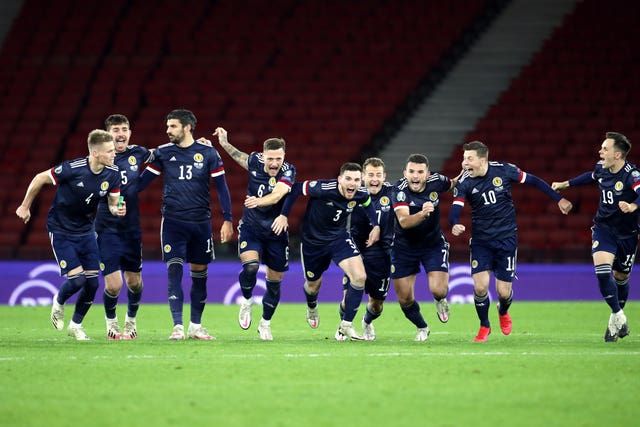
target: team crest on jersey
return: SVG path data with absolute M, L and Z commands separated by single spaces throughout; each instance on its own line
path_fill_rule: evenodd
M 242 241 L 240 244 L 240 248 L 242 249 L 246 248 L 247 244 L 247 242 L 246 241 Z
M 599 245 L 599 241 L 595 240 L 597 241 L 593 241 L 592 246 L 593 249 L 597 248 Z
M 431 192 L 429 195 L 429 200 L 433 202 L 434 202 L 438 200 L 438 193 L 436 192 Z
M 406 194 L 402 191 L 400 191 L 397 195 L 397 200 L 401 202 L 406 200 Z
M 171 252 L 172 249 L 170 245 L 168 244 L 167 244 L 163 246 L 163 250 L 166 254 L 167 253 Z
M 63 269 L 67 267 L 67 263 L 66 260 L 61 260 L 60 263 L 59 262 L 61 268 L 63 268 Z
M 137 160 L 134 156 L 129 156 L 128 158 L 128 162 L 130 165 L 130 170 L 135 171 L 139 170 L 138 169 Z
M 203 156 L 201 153 L 197 153 L 193 155 L 194 163 L 194 167 L 197 169 L 202 169 L 204 165 L 203 164 L 204 157 Z
M 101 190 L 104 191 L 108 190 L 109 186 L 109 183 L 107 181 L 103 181 L 100 186 Z
M 383 206 L 384 207 L 389 205 L 390 203 L 390 199 L 386 196 L 382 196 L 384 197 L 381 197 L 379 202 L 381 206 Z
M 99 264 L 100 271 L 104 271 L 105 267 L 105 264 L 101 262 Z
M 349 279 L 345 276 L 344 276 L 342 280 L 342 285 L 344 285 L 342 286 L 347 285 Z
M 472 260 L 471 265 L 473 269 L 474 267 L 474 269 L 478 267 L 478 261 L 476 260 Z
M 622 182 L 621 181 L 617 181 L 619 182 L 616 182 L 614 187 L 616 191 L 621 191 L 623 188 L 624 187 Z
M 307 278 L 312 279 L 314 276 L 313 272 L 309 271 L 307 271 L 306 274 Z
M 352 210 L 356 205 L 357 203 L 354 201 L 350 201 L 347 206 L 348 208 L 348 209 Z
M 499 177 L 495 177 L 492 181 L 492 182 L 495 187 L 499 187 L 502 186 L 503 182 L 501 178 Z
M 391 267 L 391 273 L 395 273 L 395 265 L 392 264 Z
M 269 181 L 269 185 L 270 187 L 274 187 L 276 184 L 276 178 L 274 177 L 270 177 Z

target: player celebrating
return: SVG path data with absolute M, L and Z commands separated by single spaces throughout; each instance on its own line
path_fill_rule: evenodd
M 121 182 L 121 197 L 127 204 L 127 215 L 123 218 L 115 217 L 109 213 L 108 205 L 104 199 L 99 203 L 95 224 L 100 255 L 102 273 L 104 277 L 105 285 L 103 296 L 106 320 L 107 338 L 111 340 L 125 339 L 132 340 L 137 338 L 136 317 L 143 288 L 141 275 L 142 263 L 142 240 L 139 214 L 138 191 L 138 182 L 142 165 L 148 162 L 151 156 L 151 150 L 137 145 L 130 145 L 131 129 L 128 118 L 120 114 L 114 114 L 105 119 L 105 129 L 114 137 L 115 147 L 115 163 L 120 170 Z M 123 333 L 120 332 L 116 311 L 119 293 L 123 285 L 122 273 L 127 286 L 128 304 Z
M 393 188 L 392 203 L 396 218 L 394 244 L 392 250 L 392 277 L 399 304 L 404 314 L 417 328 L 416 341 L 427 341 L 430 331 L 420 311 L 420 307 L 414 296 L 416 276 L 420 271 L 421 263 L 427 273 L 429 288 L 436 302 L 436 310 L 440 321 L 444 323 L 449 320 L 449 306 L 447 301 L 449 273 L 449 245 L 440 227 L 440 194 L 449 191 L 455 183 L 447 177 L 429 171 L 428 158 L 421 154 L 411 154 L 408 158 L 403 172 L 404 178 L 398 181 Z
M 368 191 L 361 187 L 362 177 L 362 167 L 355 163 L 346 163 L 341 166 L 339 175 L 337 179 L 306 181 L 294 184 L 284 203 L 282 214 L 287 216 L 299 193 L 309 197 L 303 222 L 301 245 L 302 261 L 305 278 L 304 290 L 307 301 L 307 321 L 311 328 L 318 328 L 319 316 L 317 305 L 318 294 L 322 283 L 322 275 L 328 268 L 332 260 L 343 270 L 349 280 L 344 301 L 345 312 L 338 331 L 338 335 L 344 335 L 339 340 L 360 340 L 364 338 L 356 332 L 352 323 L 361 302 L 366 278 L 365 268 L 360 253 L 347 228 L 347 221 L 356 206 L 360 204 L 364 207 L 373 227 L 365 245 L 370 246 L 379 241 L 380 229 Z
M 637 250 L 638 238 L 638 222 L 640 215 L 638 208 L 638 197 L 640 197 L 640 172 L 636 166 L 627 162 L 626 158 L 631 148 L 631 144 L 625 136 L 616 132 L 607 132 L 599 152 L 601 160 L 596 164 L 594 171 L 585 173 L 568 181 L 551 183 L 554 190 L 561 190 L 571 186 L 587 184 L 597 182 L 600 189 L 600 199 L 592 230 L 592 256 L 600 291 L 605 301 L 612 308 L 604 338 L 604 342 L 613 342 L 628 335 L 629 331 L 626 316 L 623 311 L 629 292 L 629 279 Z M 610 275 L 613 269 L 613 279 Z
M 46 224 L 55 258 L 60 268 L 61 275 L 66 275 L 66 279 L 53 299 L 51 314 L 51 321 L 55 329 L 62 330 L 64 326 L 64 304 L 72 295 L 79 292 L 73 316 L 68 326 L 68 335 L 78 340 L 89 340 L 82 326 L 82 322 L 92 303 L 98 287 L 99 252 L 95 236 L 94 220 L 100 199 L 108 197 L 108 209 L 111 215 L 122 217 L 126 215 L 126 207 L 124 203 L 119 206 L 118 201 L 120 194 L 120 175 L 118 167 L 114 165 L 115 149 L 112 135 L 102 130 L 94 130 L 88 134 L 89 156 L 63 162 L 54 168 L 38 173 L 31 182 L 21 205 L 17 208 L 16 213 L 26 224 L 31 218 L 30 208 L 33 201 L 44 185 L 58 185 L 54 201 L 49 211 Z
M 356 206 L 351 216 L 350 227 L 351 236 L 361 253 L 366 271 L 365 291 L 370 297 L 362 320 L 363 338 L 369 341 L 376 339 L 375 330 L 372 322 L 381 315 L 390 284 L 391 258 L 391 248 L 393 241 L 393 214 L 391 208 L 391 198 L 392 186 L 386 182 L 385 164 L 380 158 L 372 157 L 365 160 L 363 164 L 363 181 L 370 194 L 372 204 L 379 222 L 380 230 L 380 239 L 374 244 L 368 247 L 366 242 L 373 227 L 364 209 L 360 206 Z M 344 319 L 345 305 L 344 299 L 340 304 L 339 309 L 342 319 Z M 345 336 L 338 330 L 335 336 L 336 340 L 342 340 Z M 348 277 L 344 276 L 344 293 L 346 297 Z
M 208 265 L 215 257 L 212 233 L 210 203 L 210 181 L 212 177 L 216 187 L 224 221 L 220 231 L 221 243 L 229 242 L 233 234 L 231 203 L 223 163 L 217 151 L 209 145 L 194 140 L 193 134 L 196 124 L 196 117 L 190 110 L 174 110 L 167 115 L 167 132 L 170 142 L 157 148 L 150 163 L 141 176 L 139 188 L 143 189 L 156 177 L 164 173 L 163 187 L 161 236 L 163 259 L 168 268 L 168 298 L 174 326 L 169 340 L 184 340 L 183 311 L 184 294 L 182 288 L 183 264 L 189 261 L 192 284 L 190 293 L 191 305 L 190 322 L 187 333 L 190 339 L 207 340 L 214 339 L 200 323 L 207 298 L 206 284 L 208 275 Z
M 572 208 L 572 204 L 557 194 L 546 182 L 531 174 L 526 173 L 513 164 L 488 161 L 488 147 L 478 140 L 463 145 L 464 151 L 462 164 L 464 171 L 454 190 L 454 201 L 449 217 L 452 227 L 452 235 L 459 236 L 466 230 L 465 226 L 458 223 L 460 211 L 468 200 L 472 210 L 472 238 L 470 244 L 471 271 L 474 284 L 474 296 L 476 311 L 480 321 L 480 328 L 473 342 L 485 342 L 491 331 L 489 316 L 490 302 L 488 292 L 490 277 L 490 271 L 494 271 L 499 302 L 497 307 L 502 334 L 509 335 L 512 330 L 512 321 L 508 310 L 512 302 L 512 282 L 516 272 L 517 238 L 516 213 L 511 194 L 512 182 L 526 183 L 533 186 L 555 200 L 563 214 L 567 214 Z
M 238 228 L 238 253 L 243 266 L 239 278 L 243 299 L 240 305 L 238 320 L 241 328 L 246 329 L 250 328 L 253 299 L 253 290 L 256 284 L 260 258 L 267 267 L 266 276 L 266 291 L 262 300 L 263 312 L 258 328 L 260 339 L 269 341 L 273 340 L 270 323 L 280 299 L 280 287 L 284 272 L 288 270 L 288 232 L 279 227 L 276 220 L 280 215 L 284 200 L 295 180 L 295 166 L 284 161 L 286 144 L 283 138 L 270 138 L 263 142 L 263 153 L 253 152 L 249 154 L 240 151 L 228 142 L 227 131 L 219 126 L 215 132 L 220 144 L 231 157 L 248 172 L 249 179 L 243 213 Z

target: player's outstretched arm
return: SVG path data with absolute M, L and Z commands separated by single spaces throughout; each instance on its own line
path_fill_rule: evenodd
M 275 186 L 271 193 L 261 197 L 250 196 L 246 196 L 244 206 L 248 208 L 252 208 L 269 206 L 273 205 L 277 203 L 290 192 L 290 188 L 286 183 L 278 182 Z
M 239 150 L 228 142 L 228 134 L 226 130 L 222 127 L 218 127 L 212 135 L 218 137 L 218 142 L 227 153 L 242 167 L 246 170 L 248 170 L 248 154 Z
M 34 177 L 28 187 L 24 198 L 20 206 L 16 210 L 16 215 L 26 224 L 31 218 L 30 208 L 36 196 L 37 196 L 44 185 L 54 184 L 48 170 L 39 173 Z

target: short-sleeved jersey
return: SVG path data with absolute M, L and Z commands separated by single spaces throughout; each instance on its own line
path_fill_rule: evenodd
M 54 200 L 47 217 L 47 231 L 52 232 L 61 232 L 76 235 L 80 235 L 95 232 L 94 221 L 100 199 L 106 199 L 108 195 L 119 196 L 120 192 L 120 174 L 117 166 L 105 166 L 101 172 L 96 174 L 91 171 L 89 164 L 89 159 L 85 157 L 63 162 L 59 165 L 49 170 L 49 174 L 57 189 Z
M 304 181 L 302 185 L 302 194 L 309 197 L 303 222 L 303 240 L 314 245 L 323 245 L 333 241 L 338 238 L 342 238 L 348 233 L 347 226 L 348 217 L 358 204 L 366 204 L 369 200 L 369 191 L 364 187 L 359 188 L 352 200 L 348 200 L 338 191 L 338 179 L 330 179 L 328 180 Z
M 196 141 L 188 147 L 181 147 L 173 143 L 168 143 L 160 146 L 154 151 L 151 161 L 147 167 L 150 172 L 157 175 L 164 174 L 163 180 L 162 213 L 163 217 L 192 222 L 201 222 L 210 220 L 211 216 L 210 207 L 210 183 L 212 177 L 223 175 L 225 172 L 222 160 L 218 152 L 211 146 Z
M 265 170 L 264 158 L 262 153 L 252 152 L 247 159 L 248 165 L 249 179 L 247 189 L 247 196 L 262 197 L 271 193 L 275 187 L 277 183 L 281 182 L 290 188 L 295 181 L 296 171 L 294 166 L 288 162 L 284 162 L 279 172 L 275 177 L 271 177 Z M 284 196 L 278 203 L 268 206 L 249 209 L 245 207 L 243 210 L 243 224 L 263 230 L 270 230 L 274 219 L 280 214 L 284 200 Z
M 638 235 L 638 221 L 640 217 L 640 208 L 632 213 L 623 213 L 617 204 L 621 201 L 632 203 L 638 198 L 640 191 L 640 172 L 635 165 L 626 162 L 621 170 L 614 174 L 608 169 L 603 168 L 599 161 L 592 174 L 592 178 L 598 183 L 600 190 L 600 198 L 597 212 L 594 220 L 594 224 L 605 227 L 619 239 L 625 239 Z
M 397 181 L 393 188 L 392 203 L 394 211 L 399 208 L 408 206 L 410 215 L 412 215 L 422 210 L 423 203 L 430 202 L 434 204 L 434 211 L 423 221 L 414 227 L 403 229 L 394 214 L 395 222 L 395 240 L 400 245 L 405 247 L 416 248 L 429 247 L 440 244 L 440 238 L 442 234 L 440 223 L 440 195 L 448 191 L 451 187 L 451 182 L 449 178 L 443 175 L 436 173 L 432 173 L 427 180 L 424 190 L 418 193 L 411 191 L 406 178 Z
M 96 216 L 95 226 L 98 233 L 105 231 L 122 234 L 130 235 L 134 233 L 140 234 L 140 218 L 138 196 L 138 187 L 139 177 L 142 171 L 142 166 L 150 159 L 151 151 L 147 148 L 135 145 L 129 145 L 124 152 L 116 153 L 115 159 L 114 163 L 118 166 L 121 180 L 120 189 L 120 195 L 124 197 L 127 211 L 125 217 L 118 217 L 113 215 L 109 212 L 107 200 L 101 199 Z
M 392 186 L 388 183 L 384 183 L 380 191 L 376 194 L 370 194 L 372 204 L 375 210 L 380 228 L 380 240 L 367 249 L 366 242 L 373 227 L 370 220 L 362 206 L 356 206 L 353 211 L 350 221 L 350 229 L 352 237 L 359 249 L 363 253 L 385 252 L 393 245 L 394 228 L 394 216 L 391 207 L 391 202 Z
M 472 225 L 472 237 L 481 240 L 493 240 L 517 235 L 516 213 L 511 192 L 513 182 L 524 183 L 527 177 L 526 173 L 513 164 L 490 161 L 488 165 L 487 173 L 483 176 L 471 178 L 467 172 L 463 173 L 454 190 L 454 204 L 462 206 L 467 202 L 471 205 Z

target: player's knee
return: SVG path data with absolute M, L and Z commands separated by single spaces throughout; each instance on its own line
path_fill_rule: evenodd
M 372 299 L 374 300 L 371 300 L 368 306 L 369 311 L 373 314 L 378 315 L 383 311 L 383 303 L 385 303 L 381 300 Z
M 252 280 L 256 280 L 257 275 L 259 268 L 259 262 L 255 260 L 251 260 L 246 262 L 242 264 L 242 272 L 241 274 L 247 279 Z
M 356 289 L 364 289 L 365 284 L 366 280 L 366 274 L 363 270 L 362 272 L 357 272 L 352 274 L 350 277 L 351 286 Z
M 143 286 L 143 285 L 142 281 L 138 282 L 132 283 L 127 283 L 127 287 L 130 291 L 134 293 L 138 293 L 142 292 Z
M 98 287 L 99 287 L 98 274 L 97 272 L 85 272 L 86 283 L 85 286 L 88 290 L 93 292 L 97 291 Z

